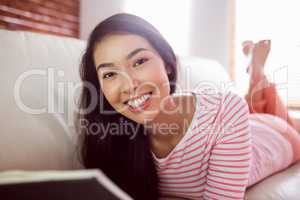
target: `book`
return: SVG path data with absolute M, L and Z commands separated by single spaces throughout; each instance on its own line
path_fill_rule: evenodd
M 4 200 L 19 200 L 23 199 L 30 200 L 73 200 L 132 200 L 132 198 L 121 189 L 106 176 L 102 171 L 95 169 L 87 169 L 83 170 L 53 170 L 37 171 L 15 170 L 11 170 L 0 172 L 0 198 Z

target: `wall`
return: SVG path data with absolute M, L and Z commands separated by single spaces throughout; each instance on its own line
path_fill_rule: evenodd
M 229 61 L 230 41 L 229 18 L 229 1 L 209 0 L 194 0 L 191 6 L 192 10 L 191 16 L 190 45 L 190 51 L 192 55 L 194 55 L 212 59 L 215 59 L 228 69 Z
M 219 62 L 228 69 L 229 63 L 230 36 L 229 25 L 229 7 L 230 1 L 210 0 L 191 0 L 191 8 L 190 15 L 191 19 L 189 34 L 189 49 L 188 51 L 190 55 L 204 57 L 217 60 Z M 102 20 L 109 16 L 118 12 L 124 12 L 125 5 L 127 0 L 112 0 L 108 3 L 104 0 L 85 0 L 81 2 L 80 24 L 81 22 L 80 31 L 80 39 L 87 39 L 89 34 L 96 25 Z M 166 17 L 170 8 L 171 7 L 166 7 Z M 177 22 L 169 22 L 173 24 Z M 174 35 L 178 33 L 174 31 Z M 154 9 L 153 14 L 156 13 Z
M 8 29 L 13 30 L 25 30 L 44 33 L 67 36 L 74 37 L 79 37 L 79 16 L 80 0 L 13 0 L 0 0 L 0 28 Z
M 80 38 L 83 39 L 87 39 L 89 34 L 92 30 L 99 22 L 113 14 L 124 11 L 124 2 L 127 0 L 110 0 L 108 4 L 108 0 L 82 0 L 80 4 Z

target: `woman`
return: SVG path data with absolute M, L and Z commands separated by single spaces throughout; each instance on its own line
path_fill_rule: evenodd
M 249 115 L 248 104 L 251 108 L 251 100 L 253 96 L 254 107 L 264 111 L 269 104 L 264 95 L 251 95 L 256 87 L 252 82 L 247 96 L 248 106 L 245 100 L 230 92 L 224 94 L 209 88 L 201 88 L 186 94 L 175 95 L 177 73 L 176 68 L 177 62 L 176 57 L 171 47 L 156 29 L 146 21 L 136 16 L 128 14 L 116 14 L 106 19 L 96 26 L 89 37 L 86 50 L 83 56 L 80 71 L 81 79 L 86 86 L 82 91 L 80 105 L 81 112 L 78 119 L 85 124 L 81 127 L 80 132 L 83 137 L 82 152 L 83 163 L 86 168 L 99 168 L 120 187 L 135 199 L 156 199 L 160 196 L 170 196 L 191 199 L 243 199 L 246 187 L 277 171 L 286 167 L 298 159 L 292 151 L 299 151 L 294 146 L 300 143 L 296 131 L 284 121 L 270 115 L 254 114 L 259 117 Z M 260 59 L 261 52 L 266 48 L 249 42 L 245 46 L 245 52 L 253 51 L 253 61 L 250 67 L 251 77 L 263 79 L 263 73 L 255 73 L 260 70 L 255 63 L 266 59 L 267 54 Z M 270 159 L 268 151 L 277 145 L 283 145 L 282 150 L 277 151 L 279 157 L 287 153 L 285 162 L 277 162 L 277 159 Z M 283 133 L 282 126 L 274 123 L 275 118 L 283 125 L 288 126 L 289 130 Z M 273 169 L 265 168 L 266 164 L 272 164 Z M 276 95 L 275 87 L 272 94 Z

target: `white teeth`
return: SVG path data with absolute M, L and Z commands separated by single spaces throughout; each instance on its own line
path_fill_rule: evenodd
M 136 100 L 135 105 L 140 105 L 142 102 L 143 101 L 142 98 L 140 98 Z
M 138 99 L 128 101 L 128 103 L 130 106 L 136 108 L 134 107 L 138 107 L 150 97 L 150 94 L 146 94 L 144 95 Z

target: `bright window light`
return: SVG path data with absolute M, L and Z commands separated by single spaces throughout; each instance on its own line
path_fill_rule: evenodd
M 189 55 L 189 40 L 190 18 L 190 1 L 158 0 L 145 1 L 137 0 L 126 0 L 125 7 L 125 11 L 139 16 L 143 18 L 148 21 L 156 27 L 170 44 L 174 50 L 176 54 L 181 55 Z
M 284 101 L 290 105 L 300 105 L 300 28 L 299 24 L 300 14 L 300 1 L 286 0 L 271 1 L 269 0 L 253 0 L 249 1 L 241 0 L 236 0 L 236 13 L 235 22 L 236 26 L 235 39 L 235 76 L 240 90 L 246 93 L 248 82 L 248 75 L 245 73 L 247 61 L 243 55 L 241 45 L 242 41 L 250 39 L 256 41 L 263 39 L 271 39 L 272 43 L 271 52 L 266 64 L 266 74 L 271 81 L 277 83 L 280 95 L 281 95 Z

